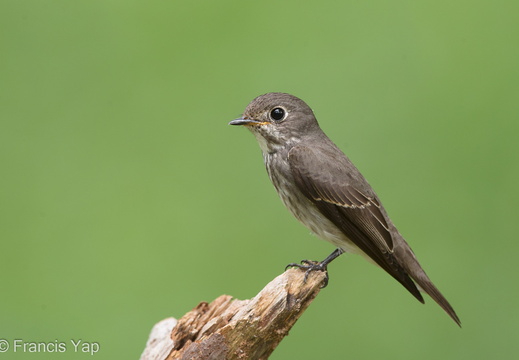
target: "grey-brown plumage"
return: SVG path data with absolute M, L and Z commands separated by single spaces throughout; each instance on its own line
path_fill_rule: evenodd
M 230 122 L 233 125 L 245 125 L 256 137 L 260 145 L 268 174 L 282 201 L 295 217 L 317 235 L 335 245 L 338 249 L 323 262 L 319 263 L 309 262 L 301 267 L 311 270 L 315 268 L 325 270 L 328 263 L 345 251 L 362 255 L 382 268 L 397 280 L 423 304 L 424 301 L 416 284 L 433 298 L 457 324 L 461 324 L 454 310 L 424 272 L 411 249 L 391 221 L 375 192 L 362 175 L 345 154 L 328 138 L 320 128 L 311 109 L 300 98 L 284 93 L 269 93 L 258 97 L 249 104 L 241 118 Z

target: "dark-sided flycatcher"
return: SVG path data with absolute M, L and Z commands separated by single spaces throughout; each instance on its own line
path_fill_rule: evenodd
M 268 93 L 253 100 L 247 107 L 241 118 L 231 121 L 230 125 L 244 125 L 254 134 L 260 145 L 268 174 L 283 203 L 296 218 L 318 236 L 334 245 L 338 248 L 322 262 L 305 261 L 301 264 L 289 264 L 310 271 L 317 270 L 326 271 L 329 263 L 344 252 L 357 253 L 375 263 L 391 275 L 423 304 L 424 300 L 419 289 L 430 295 L 459 326 L 460 321 L 454 310 L 422 269 L 413 252 L 391 221 L 375 192 L 352 162 L 322 131 L 310 107 L 299 98 L 285 93 Z

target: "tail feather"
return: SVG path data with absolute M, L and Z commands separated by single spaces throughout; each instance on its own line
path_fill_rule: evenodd
M 417 274 L 417 276 L 413 276 L 413 278 L 419 286 L 455 321 L 457 325 L 461 327 L 461 322 L 459 318 L 453 308 L 447 300 L 436 287 L 422 270 L 421 274 Z
M 462 323 L 451 305 L 429 278 L 419 263 L 414 253 L 400 235 L 399 237 L 398 246 L 395 250 L 398 259 L 406 259 L 400 262 L 405 271 L 413 280 L 421 291 L 423 291 L 429 295 L 452 319 L 460 328 Z

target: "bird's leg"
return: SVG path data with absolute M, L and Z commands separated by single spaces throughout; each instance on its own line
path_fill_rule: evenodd
M 304 260 L 301 261 L 301 264 L 295 263 L 288 264 L 285 269 L 292 267 L 296 267 L 300 269 L 306 270 L 304 280 L 306 282 L 308 276 L 311 271 L 324 271 L 326 274 L 325 278 L 323 282 L 322 289 L 328 285 L 329 278 L 327 268 L 328 264 L 332 261 L 339 256 L 345 252 L 341 249 L 337 247 L 327 258 L 320 262 L 316 261 Z

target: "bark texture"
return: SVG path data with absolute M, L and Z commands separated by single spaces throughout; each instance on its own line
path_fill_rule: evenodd
M 326 273 L 318 271 L 310 273 L 305 283 L 304 278 L 305 272 L 298 269 L 289 269 L 266 285 L 255 297 L 249 300 L 237 300 L 228 295 L 222 295 L 210 303 L 202 302 L 176 322 L 171 318 L 159 322 L 152 331 L 141 360 L 188 359 L 266 359 L 282 340 L 320 291 Z M 172 327 L 170 331 L 166 330 L 168 326 Z

